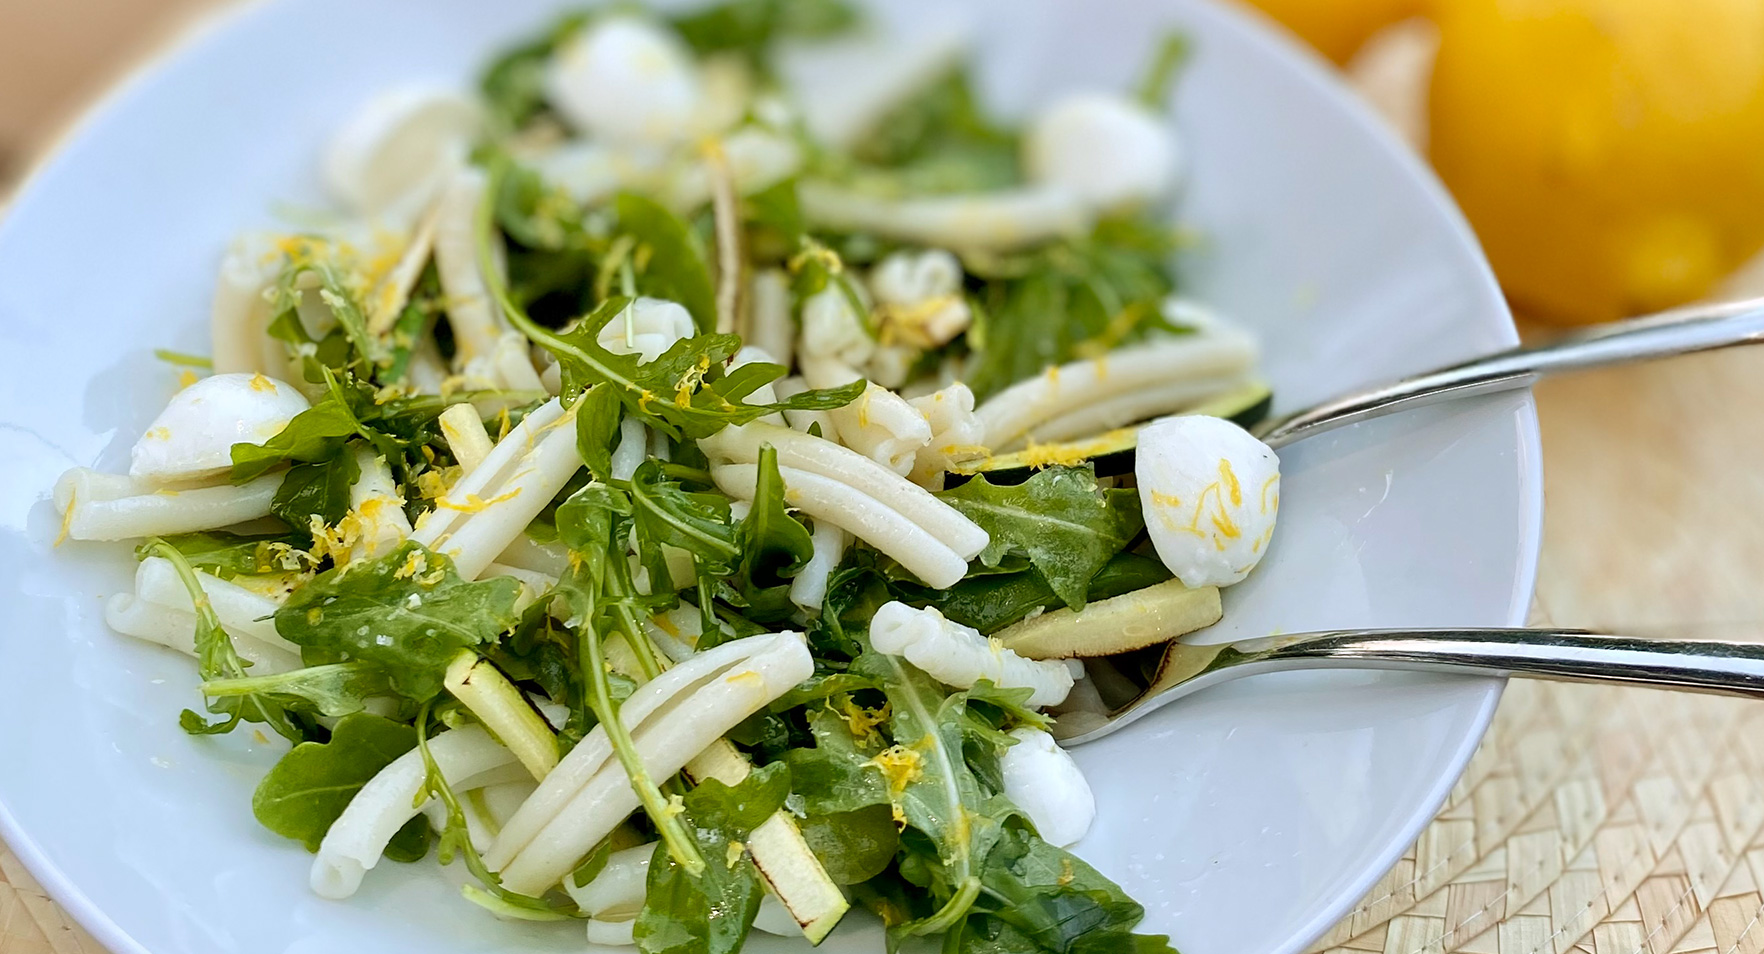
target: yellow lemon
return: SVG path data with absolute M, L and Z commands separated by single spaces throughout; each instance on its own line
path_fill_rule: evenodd
M 1247 0 L 1251 5 L 1257 7 L 1304 39 L 1324 55 L 1339 64 L 1347 62 L 1366 40 L 1380 28 L 1421 12 L 1425 0 Z
M 1431 151 L 1434 164 L 1473 224 L 1510 298 L 1523 311 L 1558 320 L 1589 323 L 1668 306 L 1705 294 L 1714 282 L 1764 245 L 1764 4 L 1754 0 L 1439 0 L 1434 10 L 1442 41 L 1430 92 Z

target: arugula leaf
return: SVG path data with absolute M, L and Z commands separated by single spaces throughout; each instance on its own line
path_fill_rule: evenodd
M 964 263 L 971 275 L 983 280 L 975 302 L 976 322 L 965 338 L 972 352 L 966 379 L 980 400 L 1015 382 L 1040 374 L 1048 367 L 1082 357 L 1096 357 L 1157 330 L 1181 331 L 1163 318 L 1162 303 L 1175 287 L 1170 262 L 1180 246 L 1175 231 L 1146 214 L 1135 217 L 1113 217 L 1100 220 L 1088 236 L 1054 242 L 1030 251 L 1006 256 L 967 258 Z
M 227 579 L 237 575 L 252 575 L 277 572 L 285 569 L 276 556 L 275 545 L 291 547 L 304 541 L 294 534 L 278 534 L 250 536 L 224 531 L 201 531 L 169 536 L 144 544 L 136 549 L 136 559 L 144 559 L 155 554 L 151 547 L 162 542 L 178 550 L 194 568 Z
M 840 884 L 856 884 L 881 874 L 893 860 L 899 848 L 898 832 L 888 805 L 872 805 L 854 811 L 823 815 L 811 815 L 798 823 L 804 839 L 831 879 Z
M 378 378 L 383 384 L 408 385 L 410 364 L 419 346 L 432 332 L 435 319 L 444 310 L 445 302 L 436 265 L 431 261 L 423 269 L 404 306 L 395 319 L 390 333 L 391 353 Z
M 603 613 L 620 620 L 627 584 L 617 571 L 627 567 L 623 540 L 628 539 L 630 502 L 620 491 L 604 485 L 590 484 L 575 492 L 557 511 L 559 537 L 571 550 L 571 566 L 554 591 L 568 603 L 576 628 L 577 669 L 586 705 L 605 732 L 649 820 L 657 829 L 669 857 L 696 876 L 707 864 L 679 820 L 675 818 L 635 747 L 627 727 L 617 716 L 619 704 L 600 643 L 612 627 L 604 626 Z M 623 616 L 628 645 L 643 658 L 648 649 L 647 639 L 635 622 Z
M 618 231 L 635 239 L 632 259 L 641 265 L 635 277 L 637 290 L 645 295 L 677 302 L 687 309 L 701 332 L 714 329 L 716 320 L 715 291 L 703 244 L 682 219 L 654 200 L 638 193 L 622 192 L 613 199 Z
M 862 653 L 864 644 L 862 638 L 875 611 L 895 597 L 879 567 L 876 551 L 854 545 L 831 575 L 821 613 L 809 626 L 808 633 L 811 648 L 817 657 L 854 658 Z
M 782 805 L 790 789 L 789 773 L 782 764 L 774 763 L 757 768 L 735 787 L 709 778 L 684 796 L 685 815 L 701 854 L 710 861 L 695 878 L 672 858 L 665 845 L 658 845 L 649 870 L 645 903 L 633 929 L 637 947 L 645 954 L 733 954 L 741 949 L 765 890 L 743 843 L 752 829 L 771 817 Z
M 504 134 L 520 128 L 545 109 L 545 78 L 547 62 L 557 46 L 582 26 L 590 17 L 585 11 L 563 15 L 535 38 L 513 47 L 489 65 L 479 81 L 480 92 L 488 108 L 494 130 Z
M 1081 954 L 1174 952 L 1166 937 L 1132 934 L 1145 912 L 1117 886 L 1071 853 L 1047 843 L 1023 828 L 1008 825 L 987 859 L 982 878 L 984 893 L 967 923 L 961 950 L 975 954 L 1019 954 L 1029 951 Z
M 782 261 L 801 250 L 805 229 L 795 179 L 785 179 L 765 189 L 744 196 L 741 200 L 742 221 L 748 233 L 744 245 L 757 261 Z
M 662 462 L 652 459 L 640 465 L 631 479 L 631 504 L 638 536 L 645 549 L 665 544 L 687 550 L 707 571 L 720 575 L 731 572 L 742 553 L 737 531 L 731 524 L 728 497 L 714 493 L 693 493 L 683 490 L 678 482 L 667 477 Z
M 1006 553 L 1024 553 L 1064 604 L 1080 610 L 1088 599 L 1089 582 L 1109 559 L 1128 545 L 1144 526 L 1136 491 L 1098 488 L 1091 465 L 1079 467 L 1048 467 L 1021 484 L 1000 486 L 990 483 L 983 475 L 938 495 L 988 532 L 992 541 L 978 557 L 983 565 L 996 566 Z
M 833 815 L 857 811 L 872 806 L 886 806 L 891 803 L 888 785 L 879 767 L 872 759 L 883 741 L 878 733 L 861 746 L 845 717 L 830 707 L 813 707 L 808 711 L 807 720 L 816 745 L 791 750 L 784 759 L 790 769 L 793 790 L 804 798 L 804 808 L 810 815 Z
M 279 317 L 298 310 L 301 300 L 314 291 L 336 321 L 336 330 L 367 366 L 384 366 L 391 357 L 385 342 L 369 332 L 366 313 L 356 295 L 356 289 L 365 283 L 358 275 L 353 282 L 343 266 L 332 259 L 344 246 L 332 246 L 323 239 L 297 239 L 308 248 L 291 256 L 270 291 L 272 306 Z M 328 356 L 321 362 L 337 369 L 355 364 L 345 349 L 343 353 Z M 319 279 L 315 289 L 302 280 L 309 274 Z M 342 251 L 346 261 L 353 252 Z
M 889 729 L 903 760 L 903 768 L 890 777 L 890 799 L 900 818 L 930 844 L 930 854 L 909 852 L 940 905 L 936 913 L 890 930 L 894 935 L 939 933 L 962 921 L 981 889 L 980 866 L 1001 828 L 985 803 L 985 792 L 964 758 L 964 695 L 947 695 L 939 684 L 900 657 L 868 652 L 852 662 L 851 671 L 879 680 L 891 707 Z
M 786 619 L 795 611 L 788 595 L 789 581 L 814 555 L 810 532 L 788 512 L 775 448 L 768 444 L 762 446 L 758 463 L 758 474 L 753 502 L 736 535 L 736 542 L 740 555 L 734 573 L 735 588 L 745 604 L 745 616 L 758 623 L 771 623 Z
M 277 632 L 301 647 L 308 664 L 367 661 L 385 670 L 391 690 L 413 701 L 424 702 L 440 693 L 445 668 L 459 650 L 491 643 L 519 621 L 514 606 L 520 592 L 520 583 L 504 577 L 471 582 L 460 579 L 448 557 L 409 541 L 386 555 L 326 571 L 295 591 L 276 614 Z
M 562 367 L 564 393 L 571 395 L 598 383 L 611 385 L 629 412 L 671 437 L 699 440 L 731 424 L 742 424 L 782 409 L 828 409 L 848 404 L 862 393 L 866 385 L 861 379 L 839 388 L 806 391 L 782 402 L 755 405 L 743 402 L 753 391 L 786 373 L 781 366 L 755 363 L 724 373 L 722 364 L 741 347 L 738 336 L 710 334 L 682 340 L 655 361 L 642 363 L 637 355 L 615 355 L 597 342 L 599 330 L 622 313 L 630 300 L 619 296 L 606 299 L 589 315 L 560 333 L 537 324 L 511 297 L 491 259 L 494 214 L 488 202 L 478 210 L 478 252 L 493 299 L 513 326 L 553 353 Z M 652 261 L 644 265 L 660 269 L 647 280 L 669 284 L 666 289 L 652 285 L 650 291 L 693 299 L 701 309 L 715 293 L 680 275 L 690 271 L 689 265 L 658 266 Z M 688 241 L 641 212 L 643 200 L 633 199 L 632 220 L 650 233 L 638 252 L 664 257 L 671 243 Z M 508 162 L 491 163 L 492 189 L 499 189 Z M 694 301 L 683 302 L 691 311 Z
M 200 688 L 210 699 L 256 695 L 275 700 L 286 709 L 308 711 L 330 717 L 345 716 L 362 711 L 369 698 L 389 695 L 391 691 L 386 672 L 376 664 L 358 661 L 306 667 L 281 674 L 240 677 L 205 681 Z
M 342 449 L 328 461 L 296 464 L 289 469 L 272 500 L 271 513 L 288 524 L 290 528 L 310 539 L 307 529 L 313 516 L 317 516 L 324 524 L 334 525 L 346 515 L 350 508 L 350 489 L 359 476 L 359 468 L 353 454 Z
M 1053 608 L 1061 602 L 1041 573 L 1032 567 L 1010 573 L 973 575 L 944 590 L 936 590 L 908 580 L 890 580 L 890 586 L 901 600 L 917 607 L 934 606 L 948 618 L 990 635 L 1024 618 L 1038 609 Z M 1088 600 L 1108 599 L 1171 579 L 1171 574 L 1159 560 L 1124 551 L 1113 555 L 1088 582 Z
M 689 47 L 701 58 L 720 53 L 738 53 L 747 61 L 749 66 L 764 75 L 768 66 L 767 53 L 774 42 L 783 38 L 817 39 L 832 36 L 855 25 L 859 19 L 857 12 L 840 0 L 733 0 L 675 16 L 669 21 Z
M 162 540 L 153 540 L 144 546 L 150 553 L 167 559 L 174 567 L 192 602 L 197 623 L 194 641 L 199 671 L 204 680 L 244 677 L 248 666 L 238 655 L 231 637 L 222 626 L 191 565 L 179 551 Z M 187 733 L 200 735 L 228 733 L 242 721 L 261 722 L 297 744 L 306 739 L 305 733 L 279 704 L 257 693 L 208 700 L 208 712 L 228 717 L 211 723 L 192 710 L 180 712 L 179 724 Z
M 559 326 L 592 308 L 603 261 L 609 252 L 609 238 L 586 228 L 583 208 L 562 187 L 546 181 L 539 173 L 500 152 L 494 160 L 506 169 L 494 199 L 494 220 L 509 240 L 505 245 L 508 281 L 511 297 L 543 322 Z
M 383 768 L 416 746 L 416 731 L 410 726 L 368 713 L 356 713 L 339 720 L 328 743 L 302 742 L 285 754 L 258 784 L 252 799 L 253 814 L 268 830 L 304 844 L 309 851 L 316 851 L 328 830 L 362 786 Z M 425 818 L 421 831 L 428 831 Z
M 579 454 L 595 478 L 604 482 L 611 479 L 611 452 L 618 439 L 622 408 L 618 395 L 611 385 L 602 383 L 588 388 L 576 402 L 577 445 Z
M 855 159 L 871 168 L 858 171 L 858 183 L 870 189 L 885 189 L 891 193 L 912 194 L 992 191 L 1022 182 L 1018 158 L 1021 153 L 1018 134 L 993 122 L 979 103 L 966 69 L 957 67 L 920 90 L 875 123 L 853 151 Z
M 362 433 L 362 425 L 338 388 L 333 387 L 317 402 L 297 415 L 278 433 L 262 444 L 236 443 L 231 447 L 233 483 L 245 483 L 284 462 L 320 463 L 331 460 L 339 454 L 346 439 Z

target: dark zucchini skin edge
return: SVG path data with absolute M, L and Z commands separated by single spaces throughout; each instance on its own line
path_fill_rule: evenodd
M 1137 429 L 1117 448 L 1093 455 L 1088 460 L 1093 464 L 1097 478 L 1129 475 L 1135 470 Z M 1258 386 L 1258 393 L 1250 398 L 1245 388 L 1246 402 L 1237 409 L 1216 408 L 1228 412 L 1217 414 L 1247 429 L 1264 420 L 1271 412 L 1273 392 L 1265 386 Z M 1026 464 L 1014 464 L 1010 460 L 1017 455 L 1005 455 L 988 463 L 975 473 L 984 474 L 992 485 L 1011 485 L 1024 483 L 1036 469 Z M 945 487 L 952 488 L 970 480 L 975 474 L 951 472 L 946 477 Z M 1194 409 L 1198 414 L 1215 411 L 1216 402 L 1203 402 Z M 1227 400 L 1235 396 L 1229 394 L 1222 397 Z

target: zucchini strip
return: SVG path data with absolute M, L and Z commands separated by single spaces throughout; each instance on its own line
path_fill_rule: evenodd
M 1065 606 L 1019 622 L 995 633 L 993 638 L 1003 647 L 1030 659 L 1061 659 L 1113 655 L 1158 644 L 1216 623 L 1222 617 L 1219 590 L 1210 586 L 1191 589 L 1174 579 L 1109 599 L 1092 602 L 1077 612 Z

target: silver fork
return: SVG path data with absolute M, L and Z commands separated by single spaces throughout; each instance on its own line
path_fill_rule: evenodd
M 1523 675 L 1557 680 L 1599 682 L 1718 693 L 1764 698 L 1764 644 L 1608 635 L 1581 630 L 1540 628 L 1338 630 L 1275 636 L 1211 645 L 1171 643 L 1151 688 L 1137 700 L 1106 716 L 1065 715 L 1054 725 L 1054 734 L 1069 747 L 1111 734 L 1152 711 L 1210 687 L 1245 676 L 1290 670 L 1336 668 L 1444 672 L 1501 676 Z
M 1547 375 L 1643 361 L 1764 341 L 1764 297 L 1726 303 L 1698 305 L 1595 327 L 1560 338 L 1544 346 L 1506 350 L 1323 402 L 1313 407 L 1263 421 L 1251 431 L 1275 448 L 1324 431 L 1403 410 L 1455 399 L 1527 387 Z
M 1441 671 L 1624 683 L 1764 697 L 1764 646 L 1741 643 L 1627 637 L 1558 629 L 1343 630 L 1278 636 L 1217 645 L 1171 644 L 1152 687 L 1134 702 L 1106 716 L 1065 717 L 1055 731 L 1071 746 L 1110 734 L 1147 713 L 1213 685 L 1257 673 L 1310 668 L 1348 668 Z M 1539 347 L 1511 349 L 1369 389 L 1265 421 L 1252 431 L 1275 448 L 1331 429 L 1420 406 L 1525 387 L 1548 375 L 1764 342 L 1764 297 L 1733 302 L 1694 306 L 1592 328 Z

